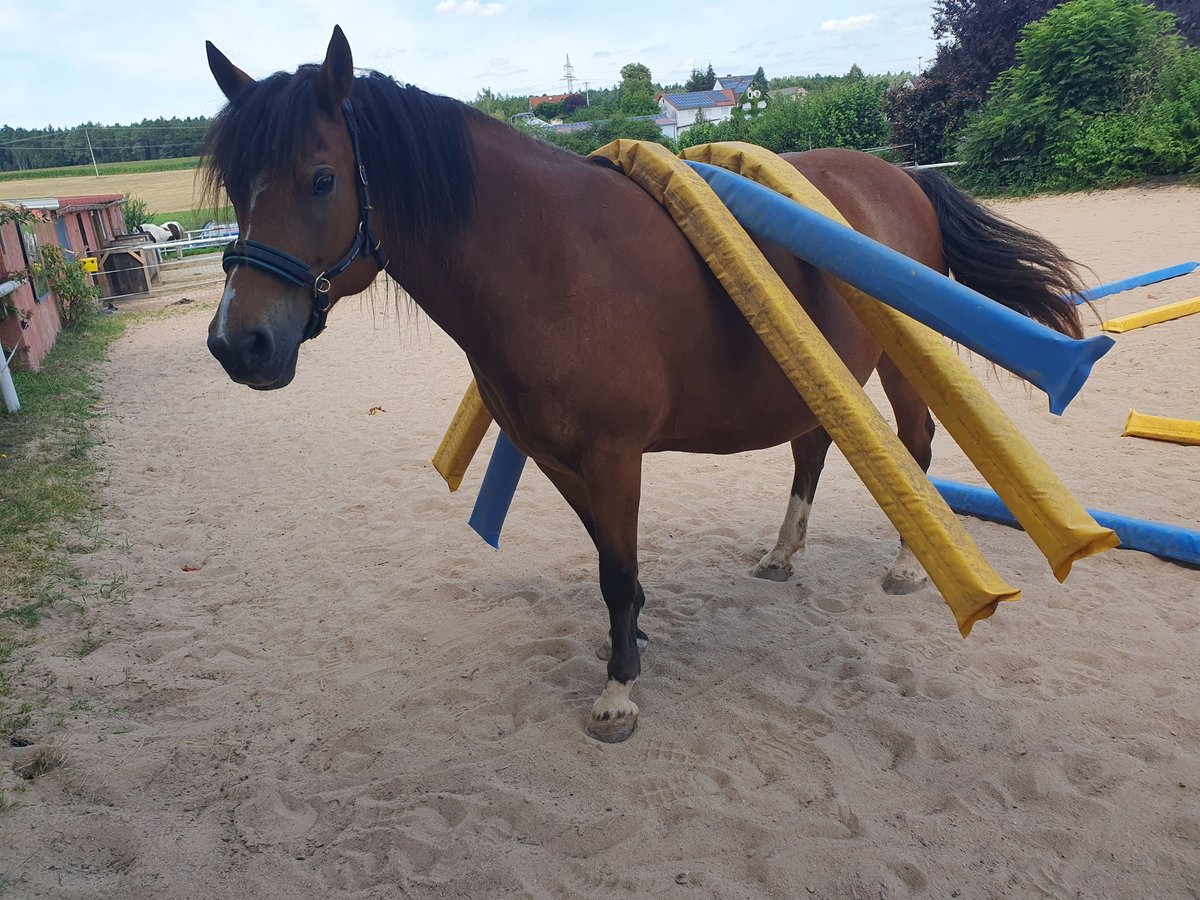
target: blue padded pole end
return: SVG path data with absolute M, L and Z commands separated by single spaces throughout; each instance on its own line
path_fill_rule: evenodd
M 521 476 L 527 457 L 511 443 L 505 434 L 501 432 L 491 455 L 481 488 L 471 515 L 467 523 L 488 544 L 498 550 L 501 530 Z
M 1048 396 L 1050 412 L 1054 415 L 1061 416 L 1069 404 L 1083 387 L 1091 373 L 1094 364 L 1114 346 L 1115 340 L 1107 335 L 1096 335 L 1090 338 L 1074 341 L 1059 346 L 1066 349 L 1065 358 L 1060 379 L 1055 380 L 1052 373 L 1047 373 L 1047 379 L 1043 386 Z

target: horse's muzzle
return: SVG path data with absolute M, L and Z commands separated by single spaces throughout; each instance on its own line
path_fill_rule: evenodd
M 298 344 L 288 352 L 281 353 L 279 343 L 270 330 L 264 327 L 258 327 L 223 335 L 210 332 L 207 343 L 211 353 L 222 365 L 232 380 L 258 390 L 270 390 L 283 387 L 290 383 L 294 376 L 296 359 L 298 354 Z

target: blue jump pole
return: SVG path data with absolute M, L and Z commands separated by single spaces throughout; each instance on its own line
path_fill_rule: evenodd
M 1033 384 L 1048 394 L 1051 413 L 1059 416 L 1085 383 L 1094 363 L 1114 345 L 1113 339 L 1101 334 L 1085 340 L 1071 339 L 1014 311 L 881 244 L 744 177 L 712 165 L 688 162 L 708 183 L 738 221 L 754 235 L 776 243 L 802 259 L 886 303 Z
M 1200 531 L 1089 509 L 1088 511 L 1101 526 L 1112 529 L 1121 541 L 1121 548 L 1137 550 L 1175 561 L 1200 566 Z M 989 489 L 931 477 L 931 481 L 954 511 L 1020 528 L 1015 518 L 995 493 Z
M 1188 274 L 1195 270 L 1200 264 L 1196 262 L 1189 262 L 1157 270 L 1095 287 L 1065 298 L 1077 305 L 1093 301 L 1115 294 L 1168 280 Z
M 523 470 L 527 457 L 511 443 L 505 434 L 501 431 L 494 448 L 472 513 L 468 523 L 489 545 L 498 550 L 500 533 Z

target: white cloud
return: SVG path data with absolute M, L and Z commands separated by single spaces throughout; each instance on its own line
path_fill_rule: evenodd
M 504 4 L 496 2 L 482 3 L 477 0 L 443 0 L 435 6 L 436 13 L 454 13 L 487 17 L 500 15 L 507 11 Z
M 880 17 L 875 14 L 863 14 L 840 19 L 832 19 L 824 21 L 817 30 L 822 33 L 842 33 L 860 31 L 872 27 L 880 21 Z

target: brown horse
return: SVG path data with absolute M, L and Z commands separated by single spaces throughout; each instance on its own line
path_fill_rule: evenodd
M 515 445 L 533 459 L 578 515 L 598 549 L 600 586 L 610 617 L 607 685 L 593 706 L 588 732 L 605 741 L 624 740 L 634 730 L 638 709 L 629 696 L 641 669 L 638 618 L 645 599 L 638 577 L 637 532 L 642 454 L 667 450 L 724 454 L 791 443 L 796 464 L 790 499 L 778 542 L 753 573 L 782 581 L 791 574 L 791 558 L 804 544 L 808 512 L 831 440 L 667 213 L 621 172 L 546 145 L 451 99 L 434 96 L 375 72 L 355 77 L 348 42 L 336 27 L 324 62 L 255 81 L 208 44 L 209 67 L 228 100 L 205 139 L 211 188 L 228 191 L 243 237 L 226 251 L 227 284 L 209 333 L 208 346 L 234 380 L 261 391 L 285 387 L 293 377 L 301 342 L 319 332 L 333 302 L 366 289 L 383 268 L 466 353 L 488 408 Z M 1071 263 L 1050 244 L 991 214 L 939 177 L 903 171 L 868 155 L 842 150 L 818 150 L 786 157 L 832 200 L 858 231 L 1076 337 L 1080 331 L 1074 307 L 1058 298 L 1078 288 Z M 763 252 L 858 380 L 864 383 L 876 368 L 897 416 L 899 436 L 923 469 L 929 467 L 934 424 L 926 406 L 873 341 L 821 272 L 766 244 Z M 925 576 L 904 546 L 884 583 L 892 593 L 915 589 Z

